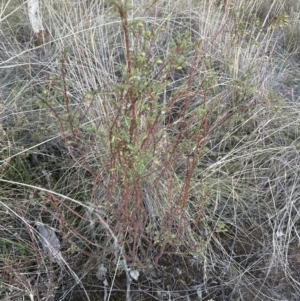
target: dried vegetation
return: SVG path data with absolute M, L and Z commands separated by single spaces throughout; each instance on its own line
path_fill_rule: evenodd
M 297 0 L 169 1 L 63 1 L 45 0 L 41 10 L 47 39 L 37 40 L 31 30 L 25 1 L 8 1 L 0 5 L 0 166 L 0 300 L 187 300 L 244 300 L 300 300 L 299 274 L 300 263 L 299 218 L 299 136 L 300 88 L 299 84 L 300 6 Z

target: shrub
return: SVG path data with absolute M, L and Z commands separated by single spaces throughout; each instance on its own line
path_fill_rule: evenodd
M 277 42 L 286 29 L 289 5 L 272 2 L 270 7 L 253 0 L 248 2 L 210 1 L 181 3 L 161 2 L 131 4 L 126 1 L 56 3 L 45 1 L 44 20 L 53 41 L 37 46 L 25 35 L 23 40 L 13 38 L 15 47 L 4 46 L 2 69 L 4 88 L 1 93 L 5 107 L 0 116 L 2 124 L 1 187 L 4 196 L 0 201 L 5 224 L 0 246 L 3 251 L 0 261 L 7 283 L 11 272 L 18 280 L 12 284 L 30 298 L 50 298 L 54 294 L 59 300 L 125 298 L 131 300 L 146 298 L 174 298 L 195 296 L 217 300 L 243 298 L 247 300 L 262 296 L 280 296 L 274 285 L 260 287 L 261 282 L 279 283 L 276 277 L 269 278 L 273 271 L 287 276 L 286 287 L 295 279 L 289 265 L 289 245 L 294 247 L 297 236 L 293 231 L 298 219 L 294 198 L 298 181 L 293 169 L 297 164 L 297 104 L 285 100 L 277 92 L 278 84 L 292 77 L 288 60 L 281 61 L 277 51 L 285 52 Z M 46 233 L 53 237 L 61 252 L 58 261 L 42 250 L 52 249 L 45 244 Z M 4 22 L 3 30 L 13 37 L 15 31 Z M 10 228 L 16 228 L 22 248 Z M 31 266 L 25 267 L 27 256 Z

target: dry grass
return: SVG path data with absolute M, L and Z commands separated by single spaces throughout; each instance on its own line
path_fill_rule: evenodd
M 186 300 L 297 300 L 300 293 L 299 279 L 299 158 L 299 109 L 300 90 L 297 85 L 299 50 L 299 23 L 300 9 L 298 1 L 155 1 L 132 1 L 127 3 L 127 14 L 121 1 L 46 1 L 43 5 L 43 17 L 50 39 L 41 45 L 35 40 L 30 29 L 26 5 L 23 1 L 7 1 L 0 4 L 0 82 L 1 188 L 0 209 L 0 299 L 7 300 Z M 61 244 L 62 259 L 55 260 L 44 253 L 36 222 L 42 222 L 54 230 Z M 132 278 L 132 271 L 141 273 L 137 281 Z M 108 269 L 104 274 L 98 275 L 101 265 Z

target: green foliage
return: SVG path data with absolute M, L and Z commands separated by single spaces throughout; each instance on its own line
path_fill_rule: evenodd
M 289 22 L 289 15 L 285 14 L 283 15 L 279 15 L 275 16 L 268 22 L 268 26 L 269 26 L 273 29 L 277 28 L 275 27 L 280 27 L 287 26 Z

